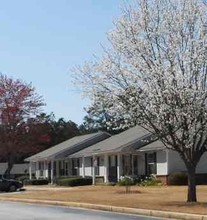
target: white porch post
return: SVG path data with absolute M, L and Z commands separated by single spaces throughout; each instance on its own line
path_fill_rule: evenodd
M 121 158 L 122 160 L 122 155 L 118 154 L 117 157 L 117 181 L 121 180 L 120 179 L 121 174 L 122 176 L 122 162 Z
M 39 171 L 40 173 L 39 168 L 39 162 L 37 161 L 35 165 L 36 169 L 35 174 L 36 172 L 36 179 L 39 179 Z
M 92 162 L 93 160 L 92 169 L 92 184 L 95 185 L 95 176 L 96 178 L 95 173 L 95 162 L 96 158 L 94 155 L 92 159 L 93 159 Z
M 48 178 L 48 162 L 46 161 L 44 161 L 44 178 Z
M 107 183 L 108 181 L 108 168 L 109 164 L 108 155 L 104 155 L 104 166 L 105 170 L 104 177 L 104 182 Z
M 52 159 L 51 164 L 51 168 L 50 172 L 51 180 L 51 184 L 53 184 L 54 180 L 54 161 Z
M 44 160 L 43 165 L 43 178 L 45 178 L 46 165 Z
M 82 160 L 82 177 L 85 178 L 85 157 L 83 155 Z
M 32 162 L 30 160 L 29 167 L 29 178 L 31 181 L 32 177 Z
M 46 161 L 46 178 L 49 178 L 49 161 Z
M 132 176 L 134 176 L 134 155 L 132 155 L 132 159 L 131 163 L 132 169 Z

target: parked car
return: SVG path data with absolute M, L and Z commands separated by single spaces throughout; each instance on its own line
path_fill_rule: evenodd
M 23 187 L 23 183 L 19 181 L 12 179 L 7 179 L 3 177 L 1 177 L 0 180 L 0 191 L 13 192 L 14 192 L 22 188 Z

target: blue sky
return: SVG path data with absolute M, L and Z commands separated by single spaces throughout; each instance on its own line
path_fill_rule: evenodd
M 112 21 L 119 16 L 120 10 L 121 0 L 29 0 L 8 0 L 6 1 L 0 0 L 0 72 L 6 74 L 15 78 L 19 78 L 27 82 L 31 82 L 36 89 L 37 93 L 43 96 L 46 106 L 44 109 L 46 113 L 54 112 L 56 118 L 62 117 L 80 124 L 85 114 L 82 108 L 87 106 L 89 102 L 82 99 L 80 94 L 75 91 L 73 85 L 71 84 L 70 71 L 73 67 L 93 58 L 93 54 L 101 54 L 101 43 L 106 44 L 106 32 L 113 28 Z

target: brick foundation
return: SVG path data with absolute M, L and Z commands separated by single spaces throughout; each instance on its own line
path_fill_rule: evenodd
M 168 185 L 168 176 L 166 175 L 156 175 L 156 178 L 161 181 L 164 185 Z
M 203 174 L 199 173 L 201 174 L 196 174 L 196 184 L 200 185 L 207 184 L 207 173 Z M 156 178 L 161 181 L 164 185 L 169 185 L 169 183 L 168 179 L 169 175 L 156 175 Z

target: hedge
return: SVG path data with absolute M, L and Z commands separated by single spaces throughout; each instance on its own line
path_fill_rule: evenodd
M 29 180 L 29 177 L 27 176 L 21 176 L 17 178 L 17 180 L 23 182 L 24 184 L 24 182 Z
M 76 186 L 91 185 L 92 183 L 92 178 L 90 177 L 84 177 L 86 178 L 78 177 L 65 177 L 67 178 L 63 178 L 57 179 L 56 184 L 62 186 L 72 186 L 70 187 Z
M 187 173 L 183 172 L 174 172 L 176 173 L 171 173 L 168 178 L 168 184 L 171 185 L 187 185 L 188 181 L 188 178 Z
M 47 185 L 49 183 L 48 179 L 33 179 L 31 180 L 24 180 L 24 184 L 27 185 Z

